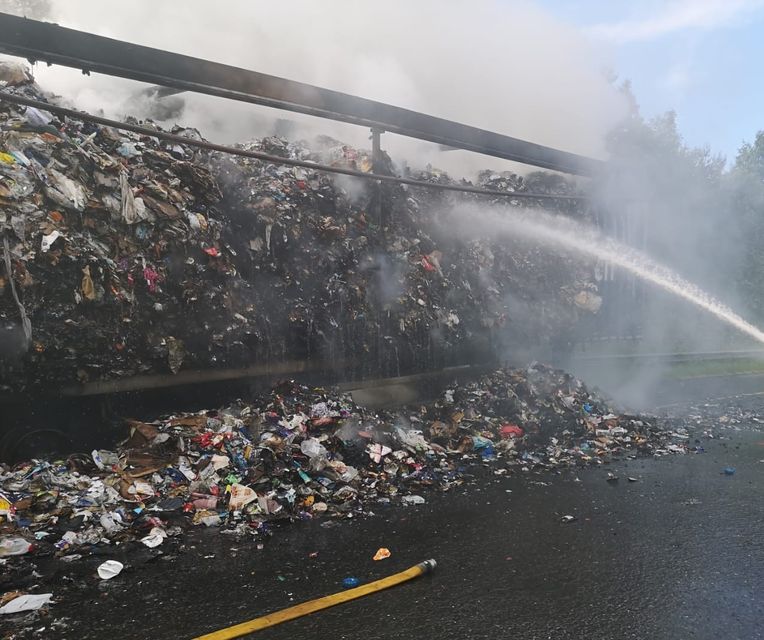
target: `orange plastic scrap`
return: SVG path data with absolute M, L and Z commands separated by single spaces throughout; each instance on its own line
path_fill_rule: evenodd
M 390 557 L 391 553 L 389 549 L 385 548 L 379 548 L 375 554 L 373 558 L 374 561 L 379 561 Z

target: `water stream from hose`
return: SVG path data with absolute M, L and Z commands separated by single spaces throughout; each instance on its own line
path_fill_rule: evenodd
M 507 208 L 498 209 L 454 210 L 452 223 L 466 236 L 522 237 L 567 249 L 614 265 L 681 298 L 710 313 L 728 325 L 764 344 L 764 332 L 742 318 L 730 308 L 717 300 L 700 288 L 648 256 L 601 233 L 597 230 L 560 216 L 556 216 L 537 210 Z

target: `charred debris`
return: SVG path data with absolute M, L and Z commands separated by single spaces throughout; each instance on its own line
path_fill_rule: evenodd
M 55 390 L 146 375 L 237 369 L 263 363 L 309 362 L 335 379 L 394 376 L 459 364 L 500 360 L 517 348 L 559 347 L 583 316 L 596 312 L 599 302 L 591 264 L 523 242 L 459 239 L 442 220 L 443 212 L 468 201 L 490 206 L 497 198 L 387 184 L 203 150 L 0 101 L 0 224 L 4 258 L 0 267 L 0 385 L 6 394 Z M 240 146 L 277 156 L 370 171 L 372 154 L 324 137 L 306 143 L 270 137 Z M 476 186 L 498 191 L 575 194 L 576 185 L 558 175 L 538 173 L 527 176 L 482 171 Z M 561 214 L 585 219 L 589 214 L 583 201 L 544 201 Z M 43 100 L 38 87 L 22 75 L 5 91 Z M 430 167 L 405 174 L 430 183 L 454 183 L 448 175 Z M 174 128 L 173 133 L 200 140 L 197 130 Z M 514 207 L 538 206 L 539 201 L 509 200 Z M 382 172 L 401 171 L 384 155 Z

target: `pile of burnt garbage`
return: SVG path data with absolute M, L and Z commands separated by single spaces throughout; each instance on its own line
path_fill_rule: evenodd
M 358 406 L 346 395 L 285 381 L 260 399 L 219 410 L 169 416 L 150 422 L 128 421 L 128 437 L 113 450 L 98 450 L 61 459 L 37 459 L 12 467 L 0 466 L 0 556 L 21 555 L 14 563 L 39 554 L 75 559 L 109 545 L 130 544 L 154 547 L 196 525 L 258 539 L 268 535 L 279 521 L 352 518 L 369 514 L 385 504 L 410 506 L 426 502 L 434 493 L 447 491 L 475 476 L 470 471 L 486 465 L 499 475 L 603 464 L 615 456 L 660 455 L 687 451 L 687 433 L 664 430 L 640 417 L 619 414 L 580 381 L 563 372 L 535 364 L 524 370 L 502 369 L 446 390 L 437 401 L 392 412 L 373 412 Z
M 0 347 L 0 391 L 54 390 L 62 386 L 149 374 L 248 367 L 255 363 L 303 361 L 330 362 L 344 368 L 344 377 L 397 375 L 475 361 L 479 356 L 498 352 L 509 343 L 542 344 L 563 335 L 599 306 L 593 265 L 519 241 L 496 240 L 487 229 L 483 239 L 461 239 L 442 222 L 444 213 L 479 196 L 401 185 L 378 185 L 367 180 L 219 153 L 0 101 Z M 327 138 L 298 143 L 271 137 L 241 146 L 273 155 L 370 171 L 370 154 Z M 474 183 L 496 191 L 572 194 L 575 184 L 543 173 L 525 177 L 486 171 Z M 387 157 L 383 169 L 434 183 L 455 183 L 436 169 L 412 171 L 394 167 Z M 45 93 L 22 77 L 2 90 L 45 101 Z M 585 205 L 570 201 L 553 205 L 560 215 L 587 217 Z M 493 198 L 511 206 L 540 206 L 539 200 Z M 172 133 L 199 140 L 199 131 L 174 127 Z

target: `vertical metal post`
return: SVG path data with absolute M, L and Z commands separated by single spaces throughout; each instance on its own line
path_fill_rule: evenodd
M 376 127 L 371 127 L 372 149 L 372 168 L 375 173 L 379 172 L 381 169 L 381 135 L 384 131 Z
M 379 173 L 383 171 L 382 162 L 381 137 L 383 130 L 376 127 L 371 127 L 372 149 L 372 172 Z M 382 212 L 382 186 L 380 181 L 376 181 L 374 188 L 373 203 L 372 209 L 375 222 L 381 227 L 384 222 Z

